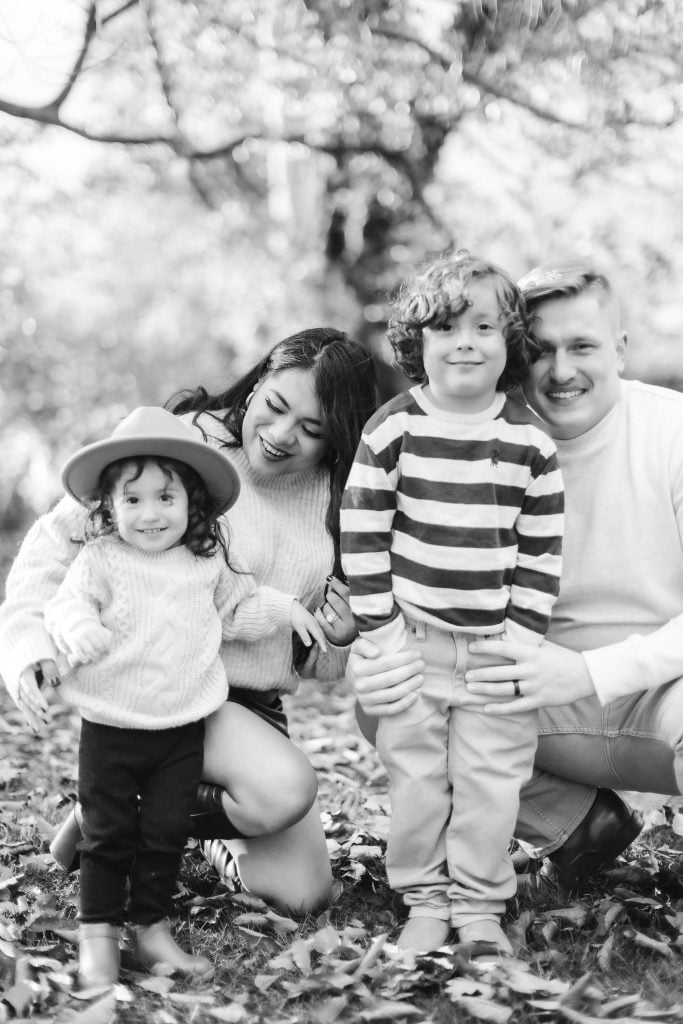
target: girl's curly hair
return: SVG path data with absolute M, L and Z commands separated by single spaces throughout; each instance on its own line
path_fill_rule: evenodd
M 89 499 L 85 535 L 87 541 L 109 534 L 115 534 L 117 530 L 112 499 L 113 490 L 127 468 L 133 466 L 134 472 L 129 480 L 137 480 L 148 465 L 157 466 L 170 481 L 174 472 L 180 480 L 186 491 L 188 499 L 188 526 L 181 542 L 197 557 L 210 557 L 220 548 L 228 564 L 228 545 L 226 537 L 218 521 L 221 511 L 221 504 L 210 496 L 202 478 L 192 467 L 181 461 L 170 458 L 151 456 L 121 458 L 111 463 L 102 471 L 97 487 Z
M 426 379 L 423 358 L 423 332 L 425 328 L 440 327 L 451 316 L 460 314 L 470 303 L 467 292 L 468 286 L 475 280 L 492 279 L 499 305 L 507 351 L 506 366 L 497 383 L 497 390 L 507 392 L 512 390 L 525 380 L 528 368 L 538 357 L 539 349 L 530 332 L 528 315 L 523 297 L 507 273 L 496 265 L 473 256 L 465 249 L 426 262 L 413 277 L 403 282 L 392 298 L 391 313 L 388 325 L 388 339 L 394 351 L 397 364 L 406 376 L 417 383 L 424 383 Z

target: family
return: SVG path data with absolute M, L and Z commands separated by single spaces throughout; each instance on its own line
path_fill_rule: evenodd
M 357 697 L 359 727 L 376 746 L 389 775 L 392 813 L 387 850 L 387 878 L 409 909 L 396 944 L 403 950 L 428 951 L 456 937 L 506 955 L 512 950 L 500 921 L 516 882 L 507 846 L 513 836 L 535 856 L 549 858 L 560 884 L 572 891 L 621 853 L 639 833 L 642 821 L 613 790 L 683 793 L 680 739 L 683 698 L 683 395 L 621 378 L 627 344 L 611 284 L 593 264 L 577 259 L 542 265 L 515 285 L 503 270 L 464 251 L 428 262 L 401 286 L 393 302 L 388 338 L 411 387 L 377 411 L 372 362 L 366 350 L 340 331 L 313 328 L 283 340 L 226 392 L 182 391 L 163 408 L 136 409 L 106 439 L 76 451 L 63 469 L 66 496 L 30 529 L 10 572 L 0 618 L 0 672 L 12 697 L 36 732 L 47 719 L 46 687 L 50 683 L 82 712 L 78 802 L 53 843 L 54 856 L 69 870 L 80 862 L 79 979 L 83 987 L 115 982 L 121 942 L 147 968 L 163 962 L 180 972 L 205 978 L 212 964 L 178 947 L 167 922 L 185 836 L 204 838 L 207 857 L 228 848 L 244 887 L 282 910 L 302 913 L 326 905 L 332 880 L 311 765 L 289 739 L 282 697 L 294 693 L 300 676 L 331 682 L 345 673 Z

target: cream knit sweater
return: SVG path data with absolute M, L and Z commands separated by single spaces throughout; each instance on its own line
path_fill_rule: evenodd
M 293 598 L 266 587 L 256 588 L 251 574 L 235 572 L 227 567 L 221 550 L 209 558 L 195 557 L 184 545 L 159 552 L 141 551 L 115 537 L 104 537 L 87 544 L 70 567 L 56 595 L 45 606 L 45 623 L 59 650 L 68 651 L 71 632 L 86 619 L 96 620 L 112 632 L 110 649 L 93 663 L 83 664 L 62 675 L 61 697 L 77 706 L 83 717 L 90 721 L 120 728 L 153 729 L 172 728 L 201 719 L 215 710 L 227 698 L 228 682 L 219 653 L 222 639 L 257 640 L 273 632 L 278 625 L 290 625 Z
M 329 498 L 329 475 L 323 468 L 275 477 L 256 475 L 241 448 L 224 448 L 240 476 L 242 487 L 238 501 L 226 516 L 231 552 L 252 571 L 255 583 L 296 596 L 310 611 L 324 602 L 325 577 L 333 568 L 333 544 L 324 524 Z M 80 548 L 73 539 L 82 536 L 84 510 L 69 497 L 64 497 L 53 510 L 38 520 L 29 531 L 7 578 L 5 603 L 0 607 L 0 673 L 13 697 L 22 671 L 37 660 L 55 657 L 55 648 L 43 622 L 43 610 L 48 599 L 53 596 Z M 223 644 L 220 653 L 231 685 L 260 691 L 275 689 L 284 693 L 294 693 L 299 681 L 292 664 L 292 640 L 290 627 L 278 626 L 270 636 L 256 644 L 239 638 Z M 327 655 L 315 647 L 301 675 L 330 681 L 344 674 L 348 650 L 329 646 Z M 207 414 L 200 421 L 214 444 L 228 439 L 219 421 Z

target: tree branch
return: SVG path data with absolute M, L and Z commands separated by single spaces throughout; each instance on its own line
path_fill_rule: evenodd
M 73 88 L 82 70 L 91 42 L 97 32 L 97 0 L 91 0 L 86 19 L 82 45 L 73 67 L 62 90 L 49 105 L 57 114 Z

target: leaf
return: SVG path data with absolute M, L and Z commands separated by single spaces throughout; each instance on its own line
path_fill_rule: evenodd
M 567 992 L 569 988 L 569 983 L 560 979 L 552 978 L 545 979 L 526 971 L 505 969 L 505 982 L 508 987 L 521 994 L 534 994 L 543 992 L 547 994 L 560 995 Z
M 146 991 L 152 992 L 159 995 L 166 995 L 175 986 L 176 982 L 171 977 L 147 977 L 135 982 L 136 986 Z
M 116 997 L 114 991 L 109 991 L 106 995 L 87 1006 L 82 1010 L 74 1011 L 60 1019 L 60 1024 L 108 1024 L 115 1019 L 116 1011 Z
M 348 1001 L 346 996 L 341 995 L 328 998 L 316 1006 L 315 1014 L 316 1024 L 332 1024 L 347 1007 Z
M 385 1020 L 396 1020 L 408 1016 L 423 1016 L 423 1011 L 407 1003 L 396 1001 L 385 1000 L 375 1004 L 370 1008 L 363 1008 L 358 1011 L 358 1016 L 368 1021 Z
M 544 916 L 551 918 L 563 924 L 580 928 L 586 925 L 592 914 L 584 904 L 577 904 L 573 906 L 554 910 L 546 911 Z
M 234 1002 L 228 1005 L 209 1009 L 207 1012 L 212 1017 L 227 1024 L 237 1024 L 247 1016 L 247 1012 L 244 1007 L 239 1003 Z
M 302 939 L 298 939 L 289 946 L 289 952 L 294 962 L 303 975 L 308 975 L 311 971 L 311 963 L 310 948 L 308 942 Z
M 472 1016 L 476 1017 L 481 1020 L 492 1022 L 495 1024 L 505 1024 L 511 1017 L 514 1012 L 512 1008 L 483 998 L 467 996 L 460 996 L 454 1002 Z
M 338 949 L 341 944 L 341 938 L 337 930 L 331 926 L 327 926 L 316 931 L 312 937 L 313 947 L 322 954 L 329 954 Z
M 672 958 L 674 954 L 672 947 L 668 942 L 654 939 L 640 932 L 634 931 L 632 935 L 633 940 L 637 946 L 651 950 L 660 954 L 668 958 Z
M 17 1016 L 21 1017 L 26 1016 L 29 1009 L 34 1002 L 36 997 L 35 993 L 31 985 L 23 981 L 13 985 L 6 991 L 2 995 L 2 999 L 11 1006 Z

